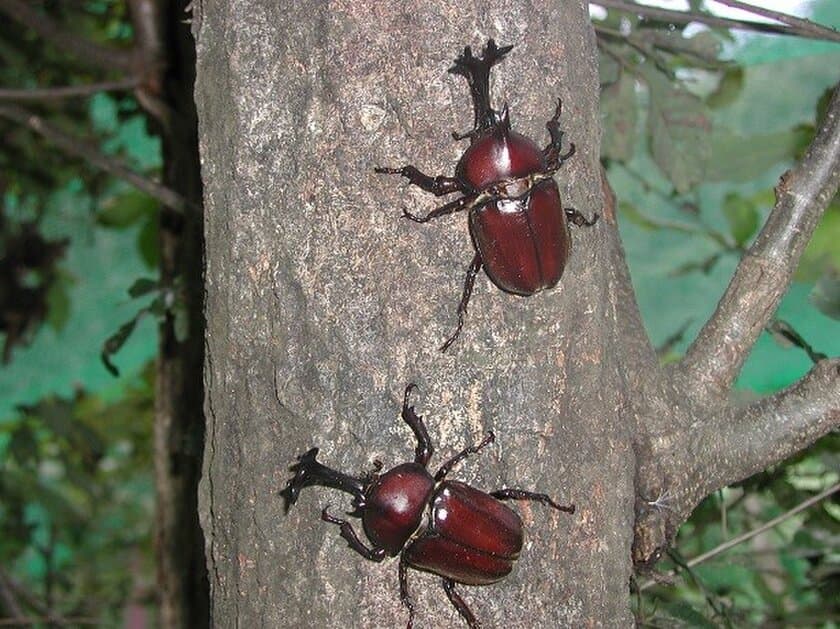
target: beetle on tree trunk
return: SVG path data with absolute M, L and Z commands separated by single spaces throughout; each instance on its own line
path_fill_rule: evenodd
M 375 471 L 361 478 L 352 477 L 327 467 L 316 460 L 319 448 L 313 448 L 303 454 L 290 469 L 296 473 L 281 493 L 286 500 L 286 510 L 296 502 L 302 488 L 313 485 L 325 486 L 345 491 L 353 496 L 351 516 L 360 517 L 365 532 L 372 545 L 368 547 L 361 541 L 350 523 L 330 514 L 327 507 L 322 512 L 322 520 L 340 526 L 340 534 L 351 548 L 367 559 L 379 562 L 386 557 L 400 555 L 399 569 L 400 599 L 409 611 L 408 628 L 413 627 L 414 607 L 408 593 L 407 572 L 408 567 L 441 575 L 447 597 L 471 628 L 481 626 L 455 588 L 455 584 L 484 585 L 499 581 L 510 572 L 524 542 L 520 516 L 499 501 L 512 499 L 537 501 L 560 511 L 574 513 L 574 505 L 560 505 L 545 494 L 509 488 L 486 493 L 463 483 L 445 479 L 452 468 L 470 454 L 477 453 L 495 440 L 492 431 L 478 444 L 466 448 L 445 462 L 432 477 L 427 468 L 433 447 L 423 420 L 409 403 L 409 397 L 415 385 L 409 384 L 405 391 L 401 417 L 417 438 L 414 461 L 399 465 L 380 475 L 381 463 L 377 462 Z
M 527 296 L 556 285 L 563 273 L 570 249 L 569 221 L 578 226 L 592 226 L 598 217 L 588 220 L 576 210 L 562 207 L 559 190 L 552 176 L 576 151 L 573 143 L 564 155 L 561 151 L 563 133 L 558 124 L 562 107 L 559 99 L 553 116 L 546 125 L 550 136 L 549 144 L 542 150 L 532 140 L 511 130 L 507 106 L 498 112 L 490 106 L 489 70 L 511 50 L 512 46 L 497 47 L 493 39 L 489 39 L 480 58 L 474 57 L 469 46 L 455 61 L 449 72 L 463 75 L 469 84 L 474 107 L 474 128 L 466 134 L 452 133 L 456 140 L 470 138 L 470 145 L 457 164 L 454 177 L 426 175 L 410 164 L 399 168 L 376 167 L 376 173 L 401 175 L 420 188 L 439 196 L 460 191 L 462 196 L 435 209 L 424 216 L 418 216 L 404 210 L 404 217 L 419 223 L 464 210 L 469 210 L 469 229 L 476 252 L 467 272 L 461 300 L 459 304 L 457 328 L 440 349 L 445 352 L 460 334 L 477 273 L 483 267 L 490 278 L 500 289 L 516 295 Z

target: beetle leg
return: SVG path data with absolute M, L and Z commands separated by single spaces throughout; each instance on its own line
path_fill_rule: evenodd
M 587 219 L 578 211 L 572 208 L 564 208 L 567 219 L 572 223 L 579 227 L 586 226 L 592 226 L 598 221 L 599 216 L 596 212 L 591 220 Z
M 316 460 L 319 448 L 313 448 L 297 458 L 298 462 L 289 468 L 296 473 L 280 493 L 284 497 L 286 512 L 297 500 L 301 489 L 307 486 L 318 485 L 330 487 L 352 494 L 358 500 L 363 500 L 364 496 L 365 482 L 361 479 L 349 476 L 325 466 Z
M 399 576 L 400 598 L 403 605 L 408 609 L 409 617 L 407 629 L 412 629 L 415 613 L 413 602 L 408 591 L 407 570 L 409 566 L 403 555 L 401 555 L 399 565 Z
M 458 337 L 463 326 L 468 304 L 473 289 L 476 276 L 480 270 L 483 263 L 480 254 L 476 253 L 467 271 L 461 299 L 457 310 L 458 322 L 455 332 L 449 337 L 440 349 L 442 352 L 446 352 Z
M 336 524 L 340 526 L 340 535 L 347 541 L 350 548 L 354 550 L 367 559 L 372 561 L 379 562 L 385 558 L 386 552 L 384 548 L 368 548 L 357 536 L 352 526 L 348 521 L 332 516 L 328 511 L 329 507 L 325 507 L 322 512 L 321 519 L 326 522 Z
M 402 412 L 402 418 L 405 422 L 412 430 L 418 442 L 415 451 L 415 463 L 418 463 L 426 467 L 433 453 L 433 445 L 421 416 L 416 415 L 414 406 L 409 405 L 409 397 L 411 392 L 417 385 L 412 383 L 407 386 L 405 390 Z
M 549 170 L 553 171 L 559 169 L 563 163 L 575 154 L 575 145 L 572 143 L 567 153 L 561 155 L 562 141 L 564 133 L 559 127 L 559 120 L 562 110 L 562 100 L 558 98 L 557 106 L 553 117 L 546 123 L 546 127 L 550 135 L 550 141 L 543 151 Z
M 403 216 L 417 223 L 425 223 L 438 217 L 473 208 L 476 200 L 476 195 L 467 195 L 454 200 L 443 205 L 433 210 L 424 216 L 418 216 L 411 213 L 407 210 L 403 208 Z
M 432 176 L 425 174 L 412 165 L 407 165 L 400 168 L 374 167 L 375 172 L 382 174 L 395 174 L 400 175 L 408 179 L 410 183 L 420 188 L 437 196 L 445 195 L 456 191 L 465 192 L 467 191 L 463 184 L 455 177 L 441 176 Z
M 575 505 L 561 505 L 557 503 L 546 494 L 532 492 L 524 490 L 509 488 L 490 492 L 490 495 L 500 500 L 507 500 L 511 499 L 518 500 L 529 500 L 536 501 L 551 507 L 557 510 L 569 513 L 575 513 Z
M 450 601 L 467 623 L 471 629 L 480 629 L 481 625 L 469 608 L 461 596 L 456 592 L 454 580 L 445 578 L 443 580 L 443 587 Z
M 484 439 L 478 444 L 470 446 L 466 448 L 442 464 L 434 477 L 436 482 L 442 481 L 452 468 L 470 454 L 476 454 L 496 439 L 494 434 L 491 430 Z

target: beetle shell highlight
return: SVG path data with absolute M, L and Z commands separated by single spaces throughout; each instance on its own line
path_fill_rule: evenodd
M 447 481 L 440 485 L 432 501 L 429 525 L 422 535 L 412 542 L 405 551 L 406 560 L 413 567 L 438 574 L 468 585 L 484 585 L 496 582 L 508 575 L 522 548 L 523 538 L 521 519 L 516 513 L 488 494 L 458 481 Z

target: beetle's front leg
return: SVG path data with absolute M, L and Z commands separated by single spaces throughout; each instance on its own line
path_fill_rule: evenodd
M 571 208 L 564 208 L 564 211 L 569 222 L 574 224 L 579 227 L 586 226 L 593 226 L 597 221 L 600 216 L 596 213 L 594 214 L 592 219 L 586 219 L 578 210 Z
M 476 276 L 480 270 L 483 263 L 480 254 L 476 253 L 472 262 L 467 271 L 461 300 L 457 309 L 458 323 L 455 332 L 447 340 L 441 348 L 441 352 L 446 352 L 458 337 L 462 329 L 464 323 L 464 319 L 473 288 Z
M 472 209 L 476 200 L 476 195 L 467 195 L 454 200 L 439 207 L 433 210 L 424 216 L 418 216 L 411 213 L 407 210 L 403 208 L 403 216 L 414 222 L 421 223 L 425 223 L 436 218 L 464 210 Z
M 563 163 L 575 154 L 575 145 L 572 143 L 566 154 L 561 155 L 562 145 L 562 141 L 564 133 L 559 127 L 559 120 L 562 110 L 562 101 L 558 98 L 557 106 L 553 117 L 546 123 L 546 127 L 550 135 L 550 141 L 543 151 L 548 165 L 548 169 L 552 171 L 559 169 Z
M 410 183 L 437 196 L 440 196 L 459 191 L 466 192 L 464 185 L 455 177 L 441 176 L 432 176 L 425 174 L 415 167 L 411 165 L 407 165 L 399 168 L 377 167 L 374 168 L 375 172 L 382 174 L 395 174 L 400 175 L 408 179 Z
M 382 548 L 368 548 L 357 536 L 352 526 L 348 521 L 332 516 L 328 511 L 329 507 L 325 507 L 322 512 L 321 519 L 327 522 L 340 525 L 340 534 L 348 543 L 349 547 L 357 552 L 368 560 L 379 562 L 385 558 L 387 552 Z
M 499 500 L 529 500 L 538 502 L 552 507 L 557 510 L 569 513 L 575 513 L 575 505 L 561 505 L 556 502 L 546 494 L 531 492 L 526 490 L 507 488 L 508 489 L 497 490 L 489 494 Z
M 469 608 L 461 596 L 456 592 L 454 580 L 445 578 L 443 580 L 443 587 L 450 601 L 467 623 L 471 629 L 480 629 L 481 625 Z

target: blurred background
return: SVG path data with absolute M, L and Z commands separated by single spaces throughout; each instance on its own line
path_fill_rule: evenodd
M 192 145 L 174 130 L 172 92 L 190 92 L 189 72 L 171 74 L 173 62 L 136 54 L 142 34 L 136 13 L 146 2 L 96 0 L 0 2 L 0 156 L 0 335 L 4 359 L 0 372 L 0 626 L 161 626 L 156 570 L 166 549 L 153 543 L 158 524 L 154 466 L 155 390 L 161 376 L 159 333 L 173 336 L 175 345 L 201 341 L 194 303 L 184 297 L 182 272 L 161 257 L 161 227 L 189 239 L 190 231 L 171 230 L 172 214 L 198 211 L 166 173 L 174 144 Z M 680 21 L 591 4 L 601 61 L 603 139 L 602 158 L 619 200 L 620 228 L 645 325 L 664 363 L 678 358 L 712 312 L 735 267 L 774 203 L 773 186 L 809 144 L 832 88 L 840 78 L 840 44 L 825 38 L 761 32 L 774 21 L 698 0 L 655 3 L 697 18 Z M 835 493 L 723 552 L 718 546 L 796 508 L 840 481 L 840 437 L 834 432 L 794 459 L 707 498 L 680 532 L 673 553 L 657 566 L 660 577 L 639 576 L 635 603 L 639 625 L 653 627 L 840 627 L 840 508 Z M 782 389 L 804 375 L 821 355 L 840 356 L 840 203 L 836 198 L 822 221 L 771 326 L 759 340 L 738 381 L 738 395 L 748 399 Z M 840 1 L 761 3 L 829 26 L 840 27 Z M 89 63 L 61 34 L 115 54 L 101 64 Z M 141 188 L 123 171 L 176 192 L 176 200 Z M 759 24 L 734 30 L 708 19 L 712 15 Z M 173 3 L 166 16 L 190 20 L 186 7 Z M 157 74 L 137 65 L 154 62 Z

